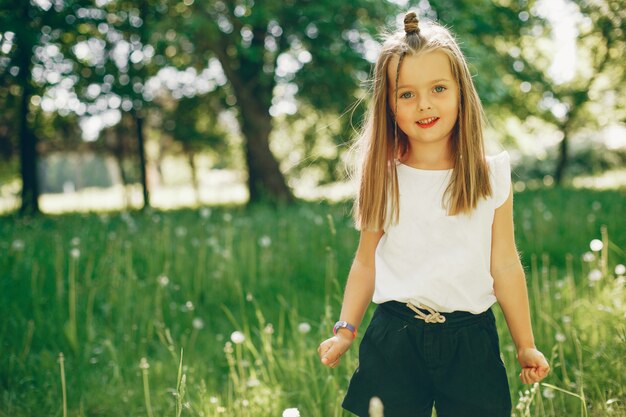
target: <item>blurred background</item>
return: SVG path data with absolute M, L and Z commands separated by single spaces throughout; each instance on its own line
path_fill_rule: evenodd
M 626 74 L 624 68 L 625 1 L 514 0 L 484 1 L 327 1 L 61 0 L 0 0 L 0 212 L 48 212 L 186 207 L 264 200 L 347 199 L 354 191 L 346 181 L 347 150 L 362 120 L 370 70 L 379 49 L 379 32 L 385 28 L 397 29 L 403 12 L 410 8 L 453 29 L 470 63 L 488 118 L 488 154 L 504 148 L 512 153 L 516 188 L 569 184 L 578 187 L 620 188 L 626 183 Z

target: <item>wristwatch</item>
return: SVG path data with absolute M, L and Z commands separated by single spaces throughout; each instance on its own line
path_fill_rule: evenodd
M 333 329 L 333 333 L 335 336 L 340 328 L 345 328 L 352 332 L 352 333 L 355 339 L 357 334 L 357 329 L 352 325 L 345 321 L 337 321 L 334 326 Z

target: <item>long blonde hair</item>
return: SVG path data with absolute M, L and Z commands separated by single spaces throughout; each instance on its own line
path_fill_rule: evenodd
M 489 197 L 492 193 L 483 144 L 483 109 L 471 77 L 466 60 L 452 34 L 441 25 L 431 22 L 420 28 L 415 12 L 408 12 L 404 19 L 404 31 L 398 31 L 386 36 L 374 68 L 372 83 L 372 96 L 365 122 L 355 144 L 360 159 L 356 167 L 356 175 L 359 180 L 359 188 L 353 211 L 356 227 L 362 230 L 381 230 L 388 219 L 397 224 L 399 216 L 399 191 L 395 160 L 409 152 L 409 139 L 397 126 L 388 98 L 389 81 L 387 75 L 388 66 L 394 57 L 398 57 L 397 74 L 404 56 L 410 54 L 420 54 L 436 50 L 446 53 L 450 62 L 452 73 L 459 87 L 459 115 L 451 136 L 451 148 L 454 164 L 451 177 L 442 204 L 446 206 L 449 215 L 468 213 L 475 209 L 480 198 Z

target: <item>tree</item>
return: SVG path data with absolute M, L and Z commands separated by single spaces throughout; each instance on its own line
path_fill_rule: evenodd
M 626 119 L 626 72 L 622 62 L 626 47 L 624 36 L 626 32 L 626 4 L 622 1 L 588 1 L 576 0 L 566 3 L 576 27 L 576 63 L 570 77 L 563 77 L 563 73 L 555 73 L 551 68 L 554 54 L 562 46 L 548 41 L 544 32 L 549 28 L 539 10 L 532 8 L 531 13 L 526 15 L 533 23 L 524 27 L 516 48 L 499 48 L 513 75 L 505 79 L 512 93 L 511 100 L 502 104 L 521 118 L 536 117 L 556 127 L 563 135 L 558 147 L 558 158 L 553 176 L 556 184 L 562 183 L 569 160 L 569 143 L 572 135 L 584 129 L 597 129 Z M 536 41 L 539 37 L 543 38 L 541 42 Z
M 38 199 L 40 190 L 37 171 L 39 134 L 37 132 L 37 115 L 40 111 L 40 103 L 46 92 L 74 69 L 65 58 L 76 39 L 77 33 L 69 29 L 76 20 L 74 11 L 84 5 L 87 0 L 70 0 L 54 3 L 43 0 L 36 3 L 28 1 L 19 2 L 17 8 L 14 2 L 0 0 L 0 22 L 2 29 L 2 46 L 0 50 L 0 86 L 7 86 L 9 90 L 2 93 L 6 101 L 18 101 L 17 109 L 13 113 L 17 120 L 11 133 L 17 138 L 20 156 L 20 169 L 22 181 L 22 199 L 20 213 L 28 215 L 40 213 Z M 71 121 L 60 121 L 55 119 L 57 129 L 66 129 Z
M 238 1 L 195 2 L 188 6 L 180 4 L 168 11 L 177 30 L 175 35 L 180 43 L 194 46 L 188 56 L 178 57 L 176 65 L 182 68 L 190 65 L 200 69 L 212 58 L 218 58 L 228 83 L 223 88 L 227 97 L 225 107 L 236 107 L 241 132 L 244 138 L 249 191 L 252 202 L 267 198 L 278 201 L 290 201 L 293 197 L 269 145 L 273 116 L 276 112 L 278 99 L 276 89 L 290 85 L 297 86 L 296 100 L 311 105 L 320 111 L 343 111 L 353 103 L 359 90 L 359 82 L 369 70 L 369 62 L 364 58 L 369 48 L 376 47 L 371 34 L 377 33 L 383 25 L 394 19 L 397 7 L 387 2 L 357 1 L 348 2 L 320 1 L 269 0 L 264 2 Z M 168 36 L 168 31 L 161 31 L 163 39 Z

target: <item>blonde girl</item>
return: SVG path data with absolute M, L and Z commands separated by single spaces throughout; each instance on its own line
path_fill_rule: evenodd
M 360 186 L 354 212 L 356 224 L 361 232 L 358 248 L 347 281 L 340 318 L 334 327 L 334 336 L 321 343 L 318 349 L 322 364 L 334 368 L 351 345 L 370 301 L 378 305 L 359 347 L 359 365 L 351 379 L 342 407 L 359 416 L 366 417 L 372 396 L 381 399 L 387 417 L 430 417 L 434 406 L 439 417 L 483 417 L 511 415 L 511 402 L 504 364 L 501 359 L 492 304 L 499 302 L 516 348 L 522 382 L 528 384 L 543 380 L 550 370 L 544 355 L 536 349 L 531 324 L 525 276 L 515 245 L 512 211 L 513 202 L 508 154 L 504 152 L 491 157 L 484 154 L 482 126 L 482 108 L 462 51 L 449 31 L 436 23 L 419 24 L 415 13 L 409 11 L 404 20 L 404 30 L 386 37 L 376 64 L 369 113 L 358 142 L 363 154 L 359 171 Z

